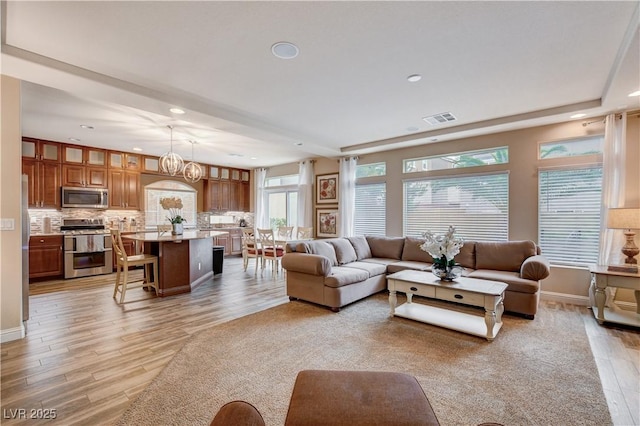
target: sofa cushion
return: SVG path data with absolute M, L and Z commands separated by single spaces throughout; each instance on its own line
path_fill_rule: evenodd
M 475 269 L 476 267 L 476 241 L 465 241 L 462 246 L 459 254 L 455 256 L 455 261 L 460 265 L 466 268 Z
M 347 285 L 364 281 L 369 278 L 369 274 L 366 270 L 346 267 L 344 266 L 334 266 L 332 270 L 331 274 L 324 279 L 324 285 L 328 287 L 338 288 Z
M 370 277 L 386 274 L 387 270 L 387 266 L 383 264 L 369 262 L 359 261 L 355 261 L 357 262 L 352 262 L 348 264 L 344 265 L 344 267 L 358 269 L 367 271 Z
M 468 276 L 472 278 L 482 279 L 503 282 L 508 284 L 507 291 L 532 294 L 536 293 L 539 289 L 539 281 L 528 280 L 521 278 L 517 272 L 490 270 L 484 270 L 480 269 L 472 272 Z
M 420 245 L 424 243 L 426 239 L 411 237 L 405 237 L 405 241 L 404 245 L 401 259 L 404 261 L 412 261 L 429 263 L 433 263 L 433 259 L 430 254 L 420 249 Z
M 387 271 L 389 274 L 409 269 L 412 270 L 427 271 L 431 269 L 431 264 L 429 263 L 414 261 L 406 261 L 401 261 L 395 262 L 387 265 Z
M 326 242 L 321 240 L 317 240 L 313 241 L 300 242 L 296 248 L 296 252 L 301 252 L 305 253 L 322 255 L 328 258 L 332 266 L 337 266 L 338 264 L 336 254 L 333 246 Z
M 371 250 L 372 257 L 383 258 L 388 258 L 400 260 L 402 255 L 405 238 L 403 237 L 391 237 L 365 236 Z
M 372 256 L 370 248 L 368 242 L 364 236 L 355 236 L 351 237 L 346 237 L 351 243 L 357 255 L 357 260 L 361 260 L 367 258 L 371 258 Z
M 536 255 L 536 245 L 531 241 L 509 241 L 505 242 L 476 242 L 476 264 L 475 269 L 483 269 L 504 271 L 519 272 L 522 264 L 527 258 Z
M 350 241 L 344 238 L 339 238 L 337 239 L 333 239 L 326 241 L 334 247 L 338 265 L 342 265 L 353 262 L 357 261 L 357 255 L 355 250 L 353 246 Z

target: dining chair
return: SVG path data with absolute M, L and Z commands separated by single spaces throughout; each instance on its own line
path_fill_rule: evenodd
M 300 240 L 311 239 L 313 235 L 313 227 L 298 227 L 297 230 L 297 234 L 296 239 Z
M 260 248 L 262 251 L 262 258 L 263 262 L 271 262 L 273 277 L 275 279 L 280 267 L 280 261 L 284 253 L 284 248 L 276 245 L 275 234 L 272 229 L 257 229 Z M 264 263 L 262 268 L 264 271 Z
M 162 235 L 167 232 L 171 232 L 172 230 L 172 225 L 170 224 L 163 224 L 161 225 L 157 225 L 157 231 L 159 235 Z
M 127 255 L 125 250 L 120 231 L 116 229 L 111 230 L 112 245 L 116 259 L 116 277 L 113 298 L 116 298 L 118 292 L 120 292 L 120 296 L 118 304 L 123 304 L 127 290 L 132 288 L 145 287 L 145 288 L 152 287 L 158 295 L 158 256 L 147 254 Z M 129 266 L 144 266 L 144 280 L 129 282 Z
M 282 240 L 287 241 L 292 239 L 293 231 L 294 227 L 288 227 L 282 226 L 277 228 L 277 234 L 276 239 L 278 240 Z
M 244 271 L 247 271 L 248 263 L 250 258 L 255 258 L 255 270 L 254 275 L 257 275 L 258 263 L 263 263 L 262 256 L 262 251 L 260 247 L 259 241 L 257 241 L 254 229 L 248 228 L 242 228 L 242 251 Z

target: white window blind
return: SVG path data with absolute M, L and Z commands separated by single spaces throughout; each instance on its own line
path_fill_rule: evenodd
M 458 235 L 467 240 L 480 241 L 506 241 L 508 237 L 508 172 L 461 176 L 433 178 L 405 181 L 404 185 L 404 236 L 421 236 L 426 230 L 439 234 L 445 233 L 450 225 L 455 227 Z
M 369 184 L 357 184 L 355 192 L 355 235 L 386 235 L 386 183 L 373 183 Z
M 539 243 L 543 253 L 552 263 L 581 266 L 597 263 L 598 257 L 600 230 L 600 219 L 602 180 L 602 169 L 600 165 L 579 168 L 544 170 L 539 171 Z

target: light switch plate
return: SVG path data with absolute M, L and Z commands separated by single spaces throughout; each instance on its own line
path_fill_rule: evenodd
M 15 219 L 11 218 L 3 218 L 1 219 L 0 220 L 0 231 L 10 231 L 15 230 Z

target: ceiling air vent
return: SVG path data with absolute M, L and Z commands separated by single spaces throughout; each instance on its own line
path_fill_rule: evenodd
M 434 125 L 442 124 L 454 121 L 457 119 L 452 113 L 448 112 L 444 112 L 430 116 L 424 117 L 423 118 L 424 121 L 433 126 Z

